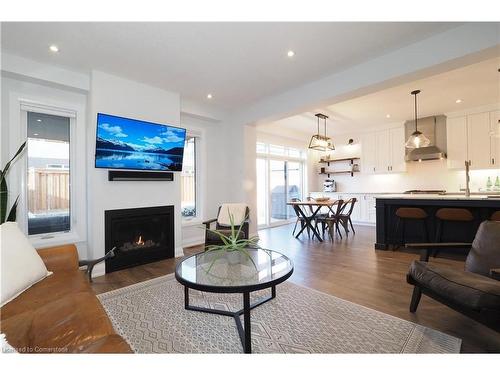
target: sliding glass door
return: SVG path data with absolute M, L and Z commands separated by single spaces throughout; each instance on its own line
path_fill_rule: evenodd
M 302 199 L 304 182 L 304 161 L 291 161 L 284 158 L 262 157 L 258 157 L 256 162 L 257 176 L 257 197 L 258 223 L 259 227 L 264 227 L 280 225 L 288 222 L 296 216 L 291 206 L 287 206 L 287 202 L 294 198 Z

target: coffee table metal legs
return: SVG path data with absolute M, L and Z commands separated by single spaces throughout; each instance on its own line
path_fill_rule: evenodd
M 251 342 L 251 326 L 250 313 L 252 309 L 263 304 L 268 301 L 276 297 L 276 286 L 271 286 L 271 295 L 267 297 L 264 297 L 250 305 L 250 292 L 243 292 L 243 309 L 234 312 L 222 310 L 200 307 L 190 305 L 189 300 L 189 288 L 185 286 L 184 289 L 185 309 L 189 310 L 234 317 L 240 338 L 245 353 L 252 353 Z M 243 325 L 241 324 L 240 315 L 243 315 Z

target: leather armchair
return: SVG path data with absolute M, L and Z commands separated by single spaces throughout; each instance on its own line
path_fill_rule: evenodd
M 472 244 L 458 243 L 429 243 L 407 244 L 406 247 L 422 249 L 420 261 L 413 261 L 407 275 L 407 282 L 414 286 L 410 307 L 410 312 L 416 312 L 422 293 L 475 320 L 495 330 L 500 333 L 500 282 L 497 278 L 500 265 L 500 222 L 484 221 L 480 226 Z M 467 246 L 471 248 L 466 260 L 464 270 L 458 270 L 429 263 L 429 252 L 438 248 L 463 248 Z
M 220 206 L 218 210 L 217 218 L 212 219 L 202 222 L 206 226 L 205 235 L 205 246 L 212 245 L 219 245 L 223 244 L 219 236 L 209 230 L 209 229 L 213 229 L 213 225 L 215 222 L 215 229 L 218 231 L 228 235 L 231 233 L 231 227 L 229 226 L 221 225 L 218 220 L 219 215 L 221 210 Z M 240 238 L 245 239 L 249 239 L 249 223 L 248 219 L 249 215 L 249 209 L 247 206 L 245 213 L 246 220 L 241 223 L 241 227 Z M 239 225 L 235 225 L 236 230 L 238 230 L 240 226 Z

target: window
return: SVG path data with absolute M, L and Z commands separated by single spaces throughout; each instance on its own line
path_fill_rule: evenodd
M 287 202 L 293 199 L 303 199 L 305 183 L 305 166 L 306 151 L 289 147 L 258 142 L 256 146 L 257 156 L 256 164 L 257 180 L 257 210 L 258 226 L 263 227 L 284 224 L 295 217 L 295 213 L 291 207 L 287 206 Z
M 70 209 L 70 118 L 66 117 L 33 112 L 27 112 L 27 212 L 28 234 L 32 235 L 59 232 L 65 232 L 71 230 Z
M 186 140 L 184 153 L 183 168 L 181 175 L 181 204 L 182 216 L 187 219 L 193 218 L 197 216 L 197 211 L 196 172 L 196 137 L 188 136 Z

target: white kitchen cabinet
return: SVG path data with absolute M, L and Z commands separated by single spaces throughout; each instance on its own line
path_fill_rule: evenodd
M 482 113 L 472 114 L 467 117 L 467 155 L 473 169 L 482 169 L 492 167 L 492 159 L 490 143 L 491 143 L 490 126 L 490 112 L 484 112 Z
M 376 173 L 376 144 L 375 133 L 367 133 L 362 136 L 361 141 L 362 152 L 361 163 L 361 169 L 362 173 Z
M 376 154 L 376 165 L 375 169 L 376 173 L 389 173 L 402 172 L 406 171 L 405 152 L 405 131 L 404 127 L 400 127 L 382 131 L 376 133 L 375 140 L 376 144 L 375 148 Z
M 471 169 L 477 169 L 498 168 L 500 159 L 500 139 L 492 135 L 498 123 L 499 115 L 500 111 L 476 113 L 447 119 L 447 146 L 448 168 L 453 169 L 464 169 L 464 161 L 471 161 Z
M 406 171 L 405 151 L 405 131 L 404 127 L 389 129 L 390 141 L 390 157 L 389 172 L 402 172 Z
M 390 135 L 389 131 L 380 131 L 382 132 L 377 132 L 375 137 L 376 141 L 376 173 L 388 173 L 390 170 L 390 165 L 391 161 L 390 160 L 391 156 L 390 143 Z
M 448 168 L 453 169 L 460 169 L 465 167 L 465 161 L 468 160 L 467 151 L 467 119 L 465 115 L 460 117 L 450 118 L 447 119 L 447 160 Z
M 376 201 L 374 195 L 365 195 L 365 203 L 366 209 L 365 207 L 366 212 L 364 220 L 366 223 L 375 224 L 376 222 L 376 207 L 375 209 Z
M 491 162 L 493 167 L 500 168 L 500 111 L 495 111 L 490 113 L 490 131 L 491 137 L 490 141 L 491 157 Z

